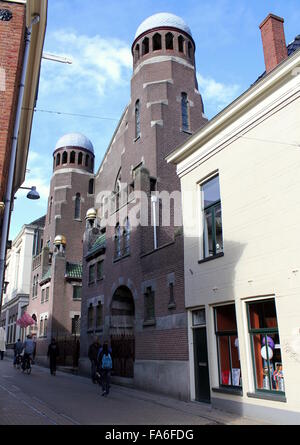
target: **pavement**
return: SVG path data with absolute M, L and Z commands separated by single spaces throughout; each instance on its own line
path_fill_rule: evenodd
M 257 420 L 243 417 L 212 408 L 210 405 L 193 402 L 185 402 L 159 395 L 117 385 L 111 385 L 111 391 L 108 397 L 102 397 L 102 391 L 98 385 L 93 385 L 90 379 L 84 377 L 58 371 L 55 377 L 50 375 L 49 369 L 34 365 L 30 375 L 24 374 L 13 367 L 11 359 L 5 358 L 0 364 L 0 425 L 258 425 L 267 424 Z

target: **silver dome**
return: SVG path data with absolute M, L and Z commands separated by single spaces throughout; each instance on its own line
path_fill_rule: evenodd
M 59 139 L 56 145 L 55 150 L 65 147 L 76 147 L 83 148 L 93 153 L 94 153 L 94 150 L 93 145 L 89 139 L 87 137 L 80 133 L 71 133 L 65 135 Z
M 151 16 L 144 20 L 138 28 L 135 35 L 135 39 L 148 30 L 160 27 L 171 27 L 179 29 L 183 31 L 192 36 L 191 30 L 190 30 L 189 26 L 185 23 L 183 19 L 173 14 L 169 13 L 159 13 Z

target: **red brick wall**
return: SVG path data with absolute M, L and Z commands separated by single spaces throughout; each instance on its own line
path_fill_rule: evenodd
M 283 19 L 272 14 L 269 14 L 267 18 L 264 20 L 260 26 L 263 45 L 265 64 L 267 73 L 274 69 L 274 68 L 288 56 L 284 31 L 284 27 L 283 25 L 284 21 Z
M 0 91 L 0 201 L 4 200 L 7 183 L 8 172 L 10 159 L 11 147 L 17 102 L 18 101 L 19 85 L 22 67 L 24 48 L 25 22 L 25 5 L 16 4 L 0 1 L 0 9 L 7 9 L 12 12 L 12 17 L 10 21 L 0 21 L 0 69 L 5 71 L 5 91 Z

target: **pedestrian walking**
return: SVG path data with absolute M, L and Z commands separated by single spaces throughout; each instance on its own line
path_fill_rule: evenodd
M 103 391 L 102 396 L 106 396 L 109 394 L 110 384 L 110 378 L 112 367 L 111 349 L 107 347 L 109 346 L 108 345 L 105 341 L 100 357 L 101 368 L 102 382 L 102 389 Z
M 4 357 L 4 352 L 6 352 L 6 346 L 5 335 L 5 331 L 3 327 L 0 327 L 0 357 L 2 361 Z
M 93 383 L 97 383 L 96 375 L 97 369 L 97 360 L 99 351 L 101 347 L 100 341 L 96 335 L 93 339 L 93 343 L 89 346 L 88 355 L 89 358 L 91 362 L 91 378 Z
M 56 375 L 56 368 L 57 358 L 59 355 L 59 349 L 57 344 L 55 338 L 52 338 L 50 345 L 49 343 L 48 351 L 47 355 L 50 361 L 50 371 L 51 375 Z
M 17 358 L 21 356 L 23 349 L 23 342 L 19 339 L 18 339 L 14 346 L 14 356 L 13 365 L 16 366 L 17 362 Z

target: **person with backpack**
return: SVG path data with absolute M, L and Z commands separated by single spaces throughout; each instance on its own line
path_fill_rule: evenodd
M 110 384 L 110 375 L 112 368 L 111 348 L 108 348 L 108 345 L 106 341 L 103 346 L 102 351 L 100 351 L 100 359 L 99 361 L 101 365 L 102 386 L 102 390 L 103 390 L 102 396 L 106 396 L 109 394 Z

